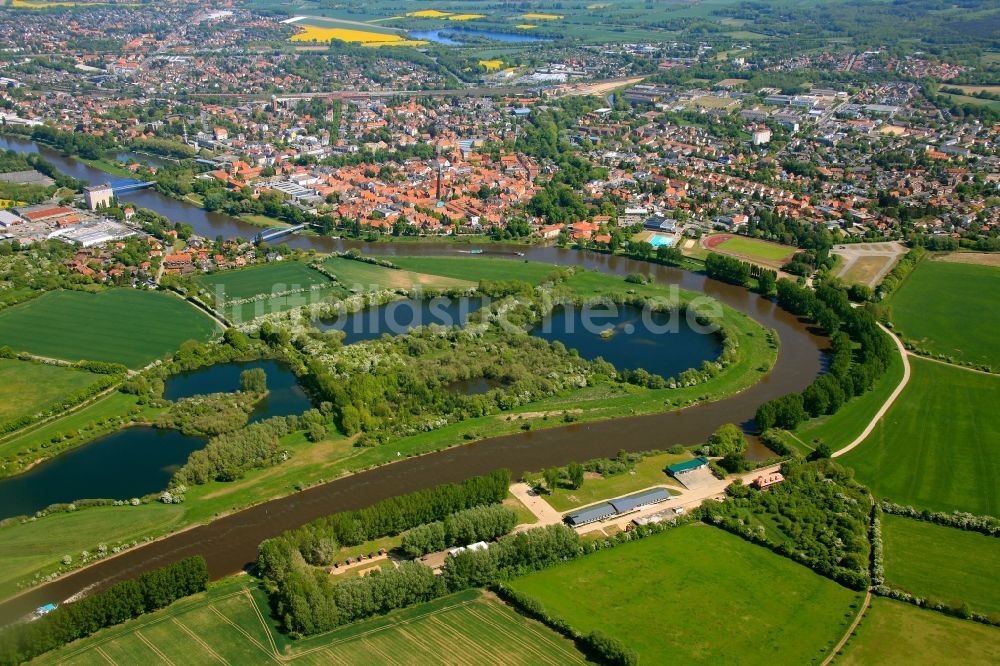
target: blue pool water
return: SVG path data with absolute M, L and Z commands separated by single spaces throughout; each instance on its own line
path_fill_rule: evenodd
M 674 238 L 665 236 L 655 235 L 654 234 L 648 242 L 655 248 L 663 246 L 671 247 L 674 243 Z

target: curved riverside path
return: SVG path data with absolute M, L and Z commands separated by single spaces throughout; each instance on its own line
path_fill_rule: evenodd
M 239 572 L 254 561 L 259 542 L 312 520 L 338 511 L 360 508 L 393 496 L 507 467 L 516 479 L 522 472 L 615 454 L 619 450 L 639 451 L 702 442 L 721 424 L 731 422 L 748 425 L 761 402 L 807 387 L 824 368 L 825 338 L 815 335 L 799 320 L 770 301 L 744 289 L 709 280 L 703 275 L 606 254 L 549 247 L 487 245 L 486 255 L 498 255 L 595 270 L 621 276 L 633 273 L 651 273 L 658 283 L 705 294 L 747 314 L 777 333 L 780 343 L 778 359 L 770 373 L 753 386 L 729 398 L 676 411 L 559 427 L 498 437 L 400 461 L 341 478 L 213 520 L 103 560 L 0 603 L 0 625 L 16 620 L 44 603 L 61 602 L 81 592 L 95 590 L 192 555 L 204 555 L 213 579 Z M 246 223 L 200 210 L 147 190 L 122 196 L 177 220 L 191 223 L 198 234 L 213 237 L 218 233 L 229 236 L 239 234 Z M 288 245 L 325 252 L 357 248 L 371 255 L 462 255 L 455 243 L 367 243 L 301 235 L 288 238 Z M 59 157 L 56 167 L 72 166 L 76 178 L 98 179 L 79 163 Z M 57 162 L 51 151 L 43 150 L 47 159 Z M 26 141 L 11 147 L 26 150 Z
M 843 456 L 858 446 L 867 439 L 908 384 L 911 374 L 911 369 L 908 353 L 900 339 L 889 329 L 883 325 L 879 324 L 882 329 L 894 341 L 901 356 L 904 368 L 904 373 L 899 384 L 874 416 L 860 435 L 850 443 L 832 454 L 833 458 Z

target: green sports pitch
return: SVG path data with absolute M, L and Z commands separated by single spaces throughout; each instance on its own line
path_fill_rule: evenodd
M 74 291 L 54 291 L 22 304 L 0 312 L 0 340 L 15 350 L 70 361 L 89 360 L 121 363 L 131 368 L 137 368 L 176 350 L 187 340 L 207 340 L 217 329 L 215 322 L 192 305 L 175 296 L 162 293 L 123 288 L 94 293 Z

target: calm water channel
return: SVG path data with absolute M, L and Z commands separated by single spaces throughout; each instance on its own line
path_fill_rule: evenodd
M 109 559 L 0 604 L 0 626 L 44 603 L 62 600 L 90 586 L 98 588 L 191 555 L 205 555 L 213 578 L 235 573 L 253 561 L 260 541 L 321 516 L 341 510 L 365 507 L 384 498 L 506 467 L 515 474 L 613 454 L 621 448 L 636 451 L 701 442 L 723 422 L 749 423 L 759 403 L 790 392 L 803 390 L 822 370 L 822 349 L 828 344 L 793 316 L 767 300 L 746 290 L 707 279 L 702 275 L 605 254 L 550 247 L 489 245 L 486 255 L 523 253 L 525 259 L 595 270 L 622 276 L 632 273 L 651 273 L 657 282 L 707 294 L 757 319 L 763 326 L 774 329 L 782 342 L 779 357 L 771 373 L 756 385 L 730 398 L 678 411 L 554 428 L 498 437 L 399 462 L 343 478 L 215 520 Z M 149 191 L 125 195 L 127 199 L 176 220 L 192 224 L 198 234 L 252 237 L 256 229 L 230 217 L 210 213 Z M 370 255 L 445 255 L 458 253 L 454 243 L 369 243 L 296 235 L 287 241 L 293 246 L 327 252 L 358 248 Z M 107 175 L 30 142 L 0 138 L 0 147 L 37 151 L 70 175 L 88 181 L 109 180 Z
M 32 514 L 54 503 L 70 502 L 85 498 L 128 499 L 163 490 L 175 471 L 184 464 L 191 453 L 204 447 L 207 439 L 183 435 L 179 431 L 137 426 L 109 434 L 38 465 L 23 474 L 0 481 L 0 518 Z M 251 414 L 251 422 L 281 415 L 301 414 L 313 406 L 288 366 L 275 361 L 255 361 L 244 363 L 226 363 L 175 375 L 166 382 L 164 397 L 173 400 L 194 395 L 239 390 L 239 374 L 246 368 L 262 367 L 267 375 L 269 395 Z

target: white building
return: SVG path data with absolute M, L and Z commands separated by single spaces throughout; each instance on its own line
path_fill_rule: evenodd
M 771 130 L 765 126 L 760 128 L 755 128 L 752 133 L 752 143 L 754 146 L 758 146 L 766 144 L 771 140 Z
M 113 200 L 114 196 L 113 190 L 110 184 L 105 184 L 90 186 L 84 188 L 84 194 L 86 203 L 89 210 L 95 210 L 100 207 L 105 207 L 110 206 Z

